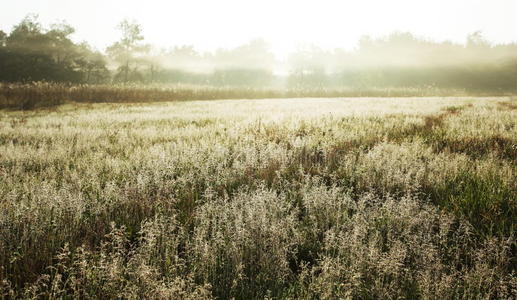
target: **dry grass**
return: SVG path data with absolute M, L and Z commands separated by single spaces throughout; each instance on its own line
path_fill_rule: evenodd
M 138 85 L 134 84 L 120 85 L 75 85 L 40 82 L 21 84 L 14 84 L 0 83 L 0 108 L 17 109 L 23 110 L 44 107 L 53 107 L 67 102 L 90 103 L 144 103 L 166 101 L 233 99 L 297 98 L 302 97 L 411 97 L 434 96 L 462 96 L 467 95 L 467 91 L 454 89 L 441 89 L 429 87 L 423 88 L 330 88 L 287 89 L 277 88 L 229 87 L 219 87 L 199 85 L 186 85 L 182 84 L 172 85 Z
M 517 217 L 516 151 L 517 143 L 517 111 L 511 108 L 515 101 L 507 98 L 348 98 L 340 99 L 309 99 L 206 101 L 117 104 L 71 103 L 47 109 L 0 112 L 0 293 L 5 298 L 50 299 L 60 298 L 253 299 L 271 298 L 292 299 L 380 298 L 433 299 L 511 299 L 517 291 L 515 225 Z

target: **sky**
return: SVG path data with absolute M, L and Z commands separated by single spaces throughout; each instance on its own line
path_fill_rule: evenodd
M 464 44 L 467 34 L 480 30 L 487 39 L 494 43 L 517 42 L 517 0 L 340 0 L 319 0 L 315 1 L 295 0 L 262 0 L 258 1 L 240 0 L 147 0 L 143 1 L 125 0 L 0 0 L 3 4 L 0 13 L 0 30 L 7 32 L 25 16 L 30 13 L 37 14 L 44 26 L 64 20 L 77 29 L 72 39 L 79 41 L 85 40 L 98 49 L 103 50 L 121 36 L 115 26 L 124 18 L 134 19 L 141 24 L 146 42 L 165 48 L 177 45 L 192 45 L 199 51 L 212 51 L 218 48 L 232 48 L 257 38 L 263 38 L 269 43 L 272 50 L 277 56 L 284 56 L 301 45 L 312 44 L 325 49 L 343 48 L 353 49 L 362 35 L 381 37 L 396 31 L 409 31 L 421 37 L 439 41 L 448 40 Z

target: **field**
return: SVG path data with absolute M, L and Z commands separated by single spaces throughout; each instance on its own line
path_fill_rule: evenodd
M 436 96 L 484 96 L 484 91 L 469 91 L 462 89 L 439 88 L 434 86 L 414 87 L 393 87 L 385 88 L 365 87 L 361 88 L 357 87 L 328 88 L 320 87 L 290 89 L 285 87 L 271 88 L 256 88 L 245 86 L 219 86 L 175 84 L 111 84 L 104 85 L 71 84 L 44 82 L 18 83 L 0 83 L 0 109 L 18 109 L 25 110 L 46 107 L 51 107 L 67 103 L 144 103 L 166 101 L 238 99 L 247 99 L 317 97 L 323 98 L 344 97 L 413 97 Z M 489 95 L 508 96 L 508 92 L 490 90 Z
M 517 100 L 509 97 L 447 97 L 387 98 L 362 98 L 227 100 L 138 103 L 95 103 L 59 101 L 36 110 L 0 110 L 0 294 L 3 298 L 116 299 L 160 298 L 165 299 L 396 299 L 512 299 L 517 292 L 516 262 L 517 179 Z M 13 107 L 16 87 L 3 87 L 3 107 Z

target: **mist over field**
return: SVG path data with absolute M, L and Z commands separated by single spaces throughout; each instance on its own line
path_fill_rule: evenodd
M 124 19 L 116 26 L 120 37 L 104 49 L 98 50 L 90 46 L 87 41 L 79 43 L 70 39 L 76 29 L 64 21 L 46 27 L 41 24 L 37 15 L 27 15 L 8 32 L 0 31 L 0 80 L 6 82 L 22 82 L 45 81 L 81 84 L 137 83 L 142 84 L 185 84 L 207 86 L 231 86 L 235 87 L 300 89 L 363 88 L 434 88 L 462 90 L 468 93 L 478 93 L 501 94 L 515 91 L 517 79 L 517 45 L 512 41 L 495 44 L 486 39 L 481 31 L 474 31 L 465 36 L 463 42 L 437 41 L 407 32 L 394 32 L 378 37 L 362 36 L 355 43 L 355 47 L 348 49 L 342 48 L 326 49 L 310 43 L 303 44 L 281 56 L 274 54 L 269 43 L 264 39 L 254 39 L 232 48 L 220 47 L 212 51 L 201 51 L 190 45 L 178 45 L 168 48 L 147 43 L 144 34 L 145 24 L 140 24 L 131 19 Z
M 130 0 L 48 1 L 27 0 L 5 3 L 0 11 L 0 299 L 405 299 L 517 299 L 517 41 L 517 2 L 512 0 L 356 1 L 321 0 L 249 1 L 236 0 L 142 1 Z

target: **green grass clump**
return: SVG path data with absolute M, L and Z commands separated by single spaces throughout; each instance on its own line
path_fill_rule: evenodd
M 476 230 L 486 233 L 501 234 L 505 236 L 514 236 L 515 222 L 517 218 L 517 196 L 515 190 L 505 185 L 497 178 L 485 178 L 477 176 L 467 172 L 463 172 L 438 185 L 434 186 L 430 192 L 432 198 L 440 205 L 451 211 L 463 216 L 470 222 Z

